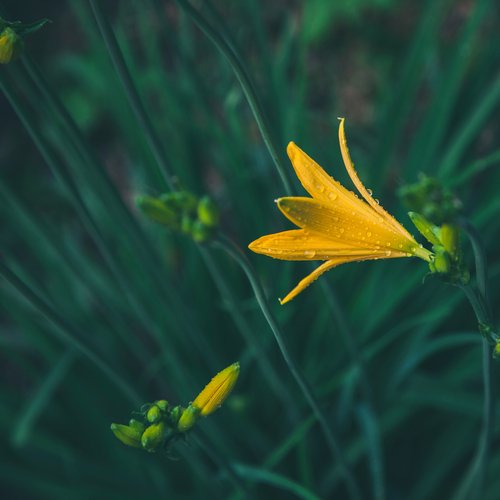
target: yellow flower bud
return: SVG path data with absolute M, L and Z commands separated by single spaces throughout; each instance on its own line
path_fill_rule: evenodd
M 119 424 L 111 423 L 111 429 L 115 436 L 124 444 L 130 446 L 137 447 L 141 447 L 141 439 L 142 431 L 136 428 L 129 426 Z
M 240 367 L 239 363 L 237 361 L 214 376 L 211 380 L 200 393 L 193 402 L 192 406 L 200 410 L 201 416 L 206 416 L 212 413 L 218 408 L 220 407 L 233 388 L 239 375 Z
M 155 451 L 160 447 L 164 440 L 165 436 L 165 422 L 159 422 L 151 425 L 147 427 L 143 434 L 141 439 L 142 447 L 151 452 Z
M 194 426 L 200 415 L 200 409 L 190 404 L 187 408 L 183 410 L 177 425 L 177 430 L 180 432 L 185 432 Z
M 0 35 L 0 64 L 5 64 L 10 62 L 18 56 L 22 50 L 23 44 L 22 38 L 11 28 L 5 28 Z

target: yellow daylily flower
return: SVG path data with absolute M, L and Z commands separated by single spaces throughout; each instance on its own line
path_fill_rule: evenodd
M 283 260 L 324 260 L 322 264 L 300 282 L 280 303 L 283 304 L 291 300 L 326 271 L 344 263 L 385 258 L 418 257 L 429 262 L 433 254 L 418 244 L 400 223 L 380 206 L 378 200 L 374 199 L 370 190 L 366 189 L 358 177 L 349 154 L 344 129 L 344 119 L 341 118 L 339 128 L 339 140 L 342 157 L 349 176 L 363 199 L 361 199 L 327 174 L 316 162 L 291 141 L 288 146 L 287 152 L 296 173 L 303 186 L 312 197 L 284 197 L 276 200 L 279 209 L 292 222 L 300 228 L 264 236 L 252 242 L 249 247 L 252 251 Z

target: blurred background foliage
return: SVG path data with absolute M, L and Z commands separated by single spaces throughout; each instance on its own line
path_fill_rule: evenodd
M 242 269 L 221 250 L 201 247 L 145 220 L 133 206 L 134 194 L 156 195 L 167 190 L 158 160 L 118 78 L 88 1 L 37 1 L 1 1 L 2 17 L 30 22 L 46 16 L 54 22 L 26 40 L 26 57 L 0 69 L 3 94 L 0 100 L 1 259 L 45 302 L 53 316 L 5 280 L 0 281 L 0 428 L 0 491 L 2 498 L 240 498 L 244 487 L 251 498 L 347 498 L 345 487 L 312 414 L 283 361 Z M 409 259 L 355 264 L 334 270 L 285 307 L 275 300 L 311 270 L 307 263 L 287 263 L 249 254 L 247 243 L 262 235 L 289 227 L 272 202 L 285 192 L 232 67 L 176 2 L 156 0 L 100 1 L 114 31 L 126 62 L 160 142 L 160 160 L 174 172 L 176 186 L 214 197 L 222 212 L 221 229 L 246 252 L 264 286 L 292 354 L 314 390 L 365 497 L 409 500 L 452 498 L 472 458 L 480 429 L 482 412 L 481 343 L 473 315 L 459 291 L 431 278 L 422 284 L 426 266 Z M 363 181 L 408 228 L 409 224 L 396 190 L 425 172 L 456 191 L 464 205 L 464 214 L 478 226 L 488 252 L 492 303 L 498 303 L 500 146 L 500 5 L 495 0 L 313 0 L 307 1 L 219 0 L 192 3 L 236 49 L 253 81 L 297 196 L 303 193 L 285 158 L 286 143 L 292 139 L 346 185 L 337 139 L 337 116 L 346 116 L 351 152 Z M 220 411 L 200 424 L 187 446 L 180 443 L 172 452 L 177 459 L 124 447 L 110 432 L 109 423 L 124 421 L 143 402 L 163 398 L 185 405 L 216 372 L 239 359 L 242 370 L 235 392 Z M 493 443 L 483 498 L 495 500 L 500 494 L 498 438 Z

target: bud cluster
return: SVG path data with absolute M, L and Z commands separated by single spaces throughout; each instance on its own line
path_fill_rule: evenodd
M 448 281 L 452 283 L 467 284 L 470 279 L 470 274 L 467 268 L 463 265 L 462 256 L 459 239 L 460 235 L 459 228 L 456 224 L 444 223 L 440 226 L 435 225 L 422 215 L 415 212 L 408 212 L 413 223 L 418 230 L 432 245 L 433 253 L 433 257 L 429 264 L 431 273 L 442 275 Z
M 215 375 L 194 401 L 185 408 L 181 406 L 170 406 L 166 400 L 158 400 L 151 404 L 147 404 L 142 407 L 141 411 L 137 413 L 138 418 L 132 418 L 127 425 L 112 423 L 111 429 L 115 436 L 125 445 L 143 449 L 149 452 L 153 452 L 166 448 L 177 439 L 183 437 L 196 423 L 199 417 L 211 414 L 222 404 L 232 390 L 239 374 L 239 363 L 234 363 Z
M 144 195 L 136 197 L 136 203 L 141 212 L 150 219 L 163 225 L 173 231 L 180 232 L 190 236 L 195 242 L 202 243 L 209 241 L 213 236 L 217 228 L 219 221 L 219 212 L 214 202 L 207 196 L 198 199 L 195 195 L 187 191 L 178 191 L 163 194 L 158 197 Z

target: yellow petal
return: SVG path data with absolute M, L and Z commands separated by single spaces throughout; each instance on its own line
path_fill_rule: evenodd
M 279 299 L 281 305 L 282 305 L 290 301 L 294 298 L 307 287 L 325 272 L 341 264 L 352 262 L 378 259 L 379 257 L 369 254 L 370 255 L 347 256 L 343 256 L 332 259 L 325 262 L 317 268 L 311 273 L 299 282 L 297 286 L 292 291 L 288 293 L 284 299 Z M 390 257 L 397 257 L 402 256 L 394 254 Z
M 378 250 L 374 248 L 350 245 L 345 240 L 333 240 L 325 237 L 320 234 L 302 229 L 297 230 L 291 230 L 263 236 L 250 244 L 249 247 L 254 252 L 283 260 L 301 261 L 304 260 L 329 260 L 337 256 L 348 256 L 365 255 L 370 252 L 379 257 L 388 257 L 387 250 L 382 249 Z M 398 251 L 393 253 L 401 253 L 401 255 L 393 255 L 396 257 L 407 255 Z
M 380 205 L 371 195 L 360 180 L 350 156 L 346 140 L 344 123 L 345 119 L 341 117 L 339 128 L 339 140 L 342 157 L 347 171 L 352 181 L 362 196 L 371 207 L 386 220 L 389 225 L 402 235 L 408 238 L 413 239 L 412 237 L 400 223 L 386 211 Z
M 331 202 L 337 200 L 342 201 L 348 205 L 355 204 L 359 204 L 359 200 L 356 195 L 344 187 L 325 172 L 322 167 L 318 164 L 294 143 L 290 142 L 287 148 L 288 155 L 296 173 L 303 186 L 309 194 L 320 201 Z
M 419 245 L 413 240 L 396 234 L 385 225 L 379 223 L 375 224 L 355 212 L 347 213 L 341 205 L 326 205 L 314 199 L 302 197 L 287 197 L 278 199 L 278 206 L 284 215 L 295 224 L 304 229 L 319 233 L 326 239 L 336 241 L 362 249 L 376 251 L 380 250 L 412 253 Z

